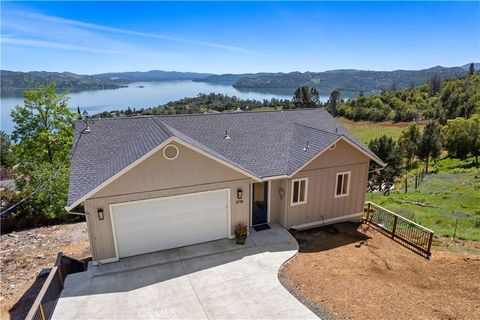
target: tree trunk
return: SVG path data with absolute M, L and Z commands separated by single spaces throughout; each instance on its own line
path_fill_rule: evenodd
M 428 170 L 429 160 L 429 156 L 427 156 L 426 159 L 425 173 L 428 174 Z

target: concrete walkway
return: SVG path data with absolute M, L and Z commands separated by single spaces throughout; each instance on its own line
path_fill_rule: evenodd
M 290 294 L 278 281 L 278 268 L 298 251 L 298 243 L 285 229 L 277 225 L 272 225 L 272 229 L 259 232 L 251 230 L 245 246 L 236 245 L 233 240 L 222 240 L 134 257 L 122 259 L 118 262 L 99 266 L 90 266 L 87 272 L 69 275 L 52 319 L 318 319 L 313 313 Z

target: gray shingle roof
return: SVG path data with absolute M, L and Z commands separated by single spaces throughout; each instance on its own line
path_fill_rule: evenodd
M 290 175 L 341 136 L 345 137 L 367 153 L 378 162 L 382 163 L 372 152 L 323 109 L 298 109 L 289 111 L 249 112 L 170 116 L 154 116 L 106 119 L 95 120 L 89 134 L 80 134 L 83 128 L 83 122 L 77 122 L 75 129 L 74 145 L 76 149 L 72 159 L 68 200 L 69 207 L 88 193 L 169 138 L 175 137 L 188 143 L 261 179 L 274 176 Z M 224 139 L 226 131 L 230 137 L 229 141 Z

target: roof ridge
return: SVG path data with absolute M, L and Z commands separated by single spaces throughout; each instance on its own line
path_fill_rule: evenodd
M 339 136 L 345 135 L 343 133 L 333 132 L 326 130 L 311 126 L 296 122 L 294 122 L 295 125 L 299 125 L 308 128 L 313 129 L 318 131 L 322 131 L 327 133 Z
M 152 117 L 153 122 L 166 134 L 169 136 L 173 136 L 174 135 L 170 129 L 161 119 L 154 117 Z
M 103 166 L 108 170 L 111 170 L 114 164 L 119 161 L 119 158 L 124 157 L 124 155 L 129 153 L 123 152 L 128 149 L 138 150 L 138 145 L 136 142 L 144 133 L 149 131 L 153 127 L 150 125 L 145 125 L 144 127 L 134 133 L 126 144 L 116 150 L 115 154 L 112 154 L 110 161 Z M 150 141 L 154 141 L 155 137 L 152 135 L 147 135 L 147 137 Z M 98 179 L 103 177 L 97 176 L 97 180 Z M 152 118 L 152 122 L 156 123 L 155 122 Z
M 207 146 L 203 143 L 194 138 L 187 134 L 167 124 L 164 124 L 167 129 L 171 131 L 173 136 L 179 139 L 198 148 L 215 156 L 218 158 L 247 172 L 254 176 L 258 176 L 257 175 L 238 163 L 229 159 L 218 152 Z M 195 142 L 197 145 L 195 146 Z
M 218 115 L 237 115 L 248 114 L 255 113 L 253 114 L 266 113 L 273 113 L 294 112 L 324 110 L 323 108 L 298 108 L 294 109 L 290 109 L 272 110 L 260 110 L 256 111 L 253 109 L 248 111 L 236 112 L 228 112 L 222 111 L 224 112 L 198 113 L 173 114 L 164 114 L 166 115 L 159 114 L 149 115 L 155 117 L 173 117 L 171 118 L 178 117 L 197 117 L 206 116 L 213 115 L 211 116 Z

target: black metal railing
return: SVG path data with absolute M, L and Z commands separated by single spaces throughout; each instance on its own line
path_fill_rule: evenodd
M 431 249 L 434 233 L 433 231 L 395 213 L 371 202 L 365 202 L 365 210 L 364 221 L 377 227 L 389 236 L 394 240 L 402 244 L 413 251 L 429 259 L 431 256 Z

